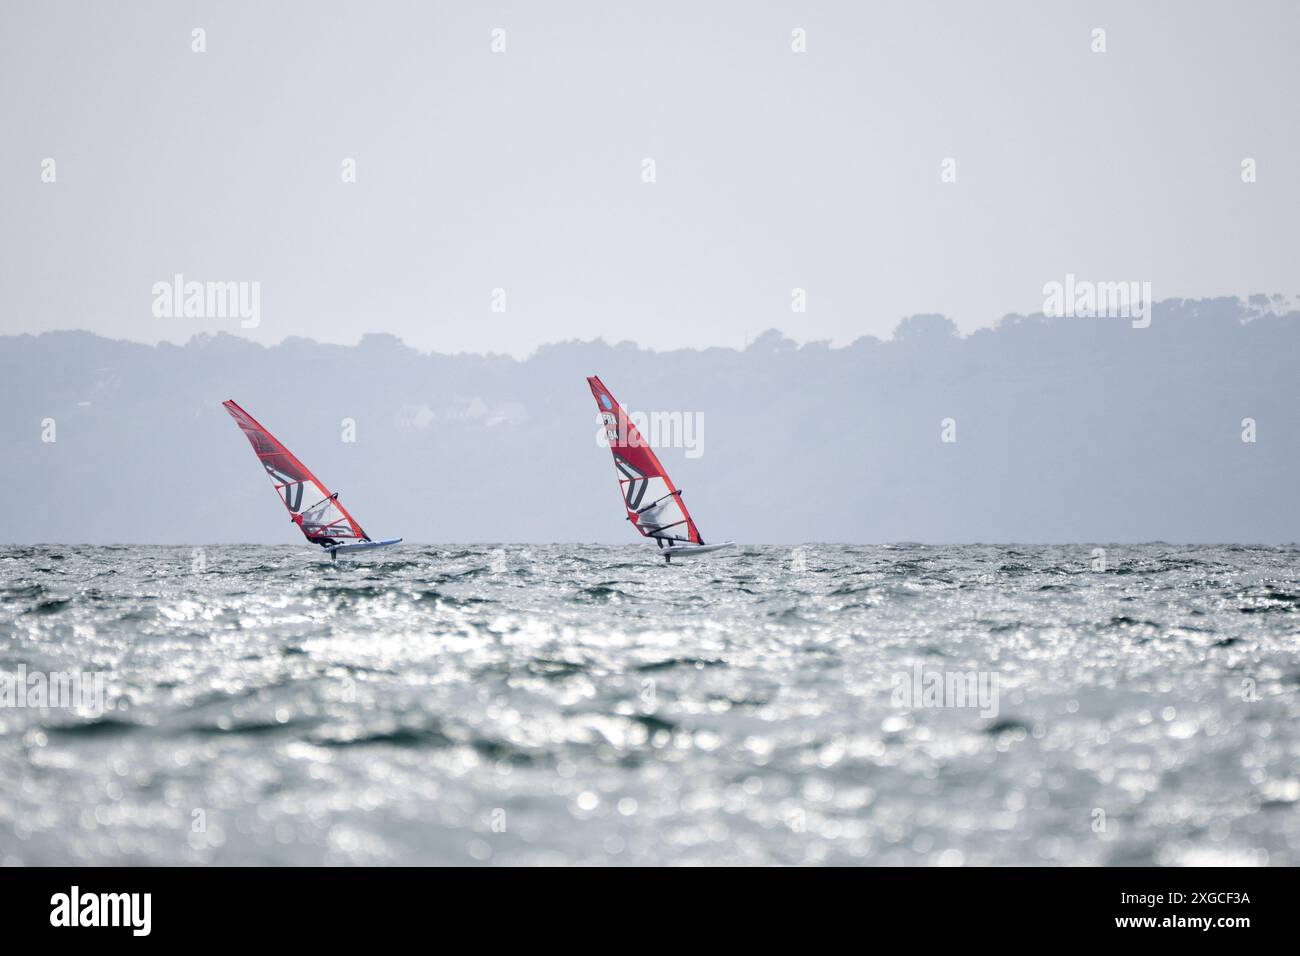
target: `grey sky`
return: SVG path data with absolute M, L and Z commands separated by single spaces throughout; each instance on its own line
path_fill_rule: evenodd
M 601 336 L 656 347 L 737 345 L 775 326 L 800 341 L 888 334 L 904 314 L 940 311 L 966 331 L 1042 307 L 1042 284 L 1070 272 L 1093 279 L 1149 279 L 1157 297 L 1300 291 L 1294 231 L 1300 190 L 1299 7 L 1285 3 L 717 3 L 43 4 L 5 0 L 0 30 L 0 333 L 76 328 L 149 342 L 225 329 L 270 344 L 293 334 L 349 344 L 368 331 L 392 332 L 419 349 L 527 352 L 541 342 Z M 233 320 L 154 319 L 150 286 L 179 272 L 192 279 L 260 281 L 261 326 L 243 333 Z M 790 312 L 791 288 L 808 289 L 808 313 Z M 1258 160 L 1258 183 L 1241 183 L 1242 158 Z M 957 159 L 957 183 L 939 182 L 944 157 Z M 808 53 L 790 52 L 793 28 L 807 30 Z M 358 160 L 358 182 L 341 183 L 343 158 Z M 191 53 L 192 28 L 207 30 L 207 53 Z M 1090 52 L 1092 28 L 1106 29 L 1107 53 Z M 489 310 L 494 287 L 507 289 L 508 312 Z M 655 158 L 658 182 L 641 183 L 642 158 Z M 57 183 L 40 182 L 43 158 L 57 160 Z M 507 52 L 490 52 L 491 30 L 505 28 Z

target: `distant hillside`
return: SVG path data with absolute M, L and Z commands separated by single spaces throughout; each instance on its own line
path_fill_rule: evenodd
M 999 326 L 962 338 L 942 316 L 905 319 L 889 342 L 866 337 L 845 348 L 796 344 L 771 331 L 746 349 L 658 352 L 596 342 L 549 345 L 525 361 L 496 356 L 422 354 L 387 336 L 368 336 L 353 348 L 292 339 L 269 349 L 226 334 L 156 348 L 75 332 L 0 338 L 0 477 L 6 501 L 0 539 L 9 542 L 294 542 L 296 535 L 220 401 L 234 397 L 338 490 L 371 534 L 434 542 L 635 541 L 620 512 L 609 453 L 597 445 L 595 408 L 583 376 L 596 373 L 631 410 L 699 414 L 703 427 L 699 457 L 675 447 L 660 452 L 706 536 L 750 542 L 846 541 L 1007 542 L 1209 541 L 1282 543 L 1300 540 L 1300 313 L 1275 314 L 1263 298 L 1159 302 L 1150 328 L 1136 329 L 1126 320 L 1007 317 Z M 943 419 L 954 419 L 956 442 L 941 441 Z M 1243 420 L 1254 419 L 1257 441 L 1242 442 Z M 344 442 L 344 418 L 355 421 L 356 442 Z M 50 418 L 57 441 L 41 441 Z

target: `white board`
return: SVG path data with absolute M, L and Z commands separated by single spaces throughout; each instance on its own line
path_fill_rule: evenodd
M 397 538 L 378 541 L 370 541 L 350 543 L 334 546 L 324 549 L 333 555 L 342 552 L 346 552 L 379 548 L 389 546 L 402 542 L 403 538 Z
M 683 545 L 660 549 L 656 554 L 666 557 L 681 558 L 696 557 L 736 545 L 733 540 L 721 543 L 700 545 Z

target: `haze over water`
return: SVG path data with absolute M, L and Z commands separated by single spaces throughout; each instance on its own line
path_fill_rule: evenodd
M 0 554 L 0 669 L 103 673 L 106 711 L 0 707 L 0 862 L 7 864 L 537 864 L 1191 864 L 1300 862 L 1300 698 L 1300 552 L 1294 547 L 1110 547 L 1097 571 L 1092 547 L 870 546 L 742 547 L 731 555 L 665 567 L 644 547 L 406 547 L 333 565 L 306 547 L 12 547 Z M 991 706 L 903 706 L 898 688 L 932 673 L 979 676 L 997 691 Z

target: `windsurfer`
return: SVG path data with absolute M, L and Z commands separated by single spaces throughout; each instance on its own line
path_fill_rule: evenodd
M 674 556 L 700 553 L 705 546 L 678 489 L 672 483 L 654 451 L 597 376 L 589 376 L 587 381 L 598 406 L 598 412 L 609 433 L 616 474 L 626 511 L 626 520 L 632 522 L 640 534 L 655 540 L 662 557 L 669 563 Z M 706 547 L 710 553 L 732 542 Z
M 656 531 L 664 524 L 663 517 L 663 509 L 660 502 L 655 502 L 650 505 L 637 511 L 637 525 L 649 531 Z
M 339 492 L 331 492 L 271 434 L 233 401 L 229 400 L 222 404 L 249 440 L 263 467 L 274 483 L 281 502 L 290 513 L 290 519 L 303 533 L 306 540 L 330 551 L 332 557 L 336 556 L 338 548 L 351 541 L 367 547 L 379 547 L 398 543 L 400 538 L 374 543 L 338 501 Z M 317 488 L 326 496 L 307 508 L 301 508 L 304 489 Z
M 307 532 L 303 527 L 303 514 L 299 513 L 291 514 L 291 522 L 295 523 L 303 532 L 306 538 L 310 543 L 314 543 L 326 548 L 331 547 L 337 543 L 334 538 L 321 535 L 313 535 Z

